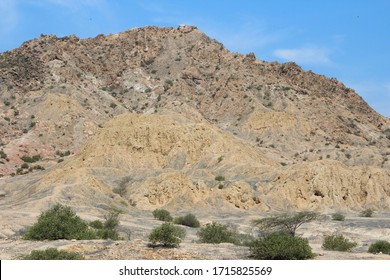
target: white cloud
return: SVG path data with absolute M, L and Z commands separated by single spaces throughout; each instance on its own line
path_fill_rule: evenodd
M 273 52 L 274 55 L 279 58 L 286 61 L 293 61 L 299 64 L 322 65 L 329 65 L 333 64 L 329 56 L 329 50 L 325 48 L 319 47 L 305 47 L 298 49 L 278 49 Z

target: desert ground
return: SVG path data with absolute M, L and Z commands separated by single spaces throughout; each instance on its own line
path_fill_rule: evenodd
M 121 214 L 119 230 L 121 236 L 124 240 L 115 241 L 111 240 L 67 240 L 45 241 L 29 241 L 21 239 L 25 229 L 21 224 L 25 223 L 30 224 L 34 222 L 39 212 L 19 212 L 15 217 L 15 211 L 1 211 L 0 225 L 2 237 L 0 241 L 0 259 L 19 259 L 33 250 L 43 250 L 50 247 L 81 253 L 89 260 L 151 260 L 156 259 L 189 260 L 229 260 L 236 259 L 243 260 L 250 259 L 250 250 L 246 247 L 226 243 L 220 244 L 199 244 L 196 233 L 198 229 L 185 227 L 187 234 L 180 246 L 176 248 L 151 247 L 147 237 L 151 230 L 163 222 L 154 219 L 150 211 L 136 211 L 131 214 Z M 372 254 L 367 252 L 370 243 L 379 240 L 389 240 L 390 232 L 390 215 L 382 213 L 369 218 L 359 217 L 358 213 L 346 213 L 345 221 L 335 221 L 328 218 L 304 224 L 297 230 L 297 235 L 308 239 L 317 260 L 390 260 L 390 255 L 382 254 Z M 210 222 L 215 221 L 227 224 L 238 232 L 243 233 L 254 234 L 255 230 L 251 225 L 251 221 L 262 216 L 242 211 L 238 212 L 220 213 L 216 215 L 205 213 L 195 214 L 203 225 Z M 336 233 L 342 234 L 349 239 L 359 243 L 351 252 L 344 252 L 328 251 L 321 248 L 324 236 Z M 83 219 L 91 221 L 100 217 L 94 215 L 80 214 Z M 186 213 L 171 213 L 178 216 Z

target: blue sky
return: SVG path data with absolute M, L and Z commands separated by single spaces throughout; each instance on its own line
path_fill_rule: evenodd
M 251 0 L 229 1 L 215 0 L 181 1 L 173 0 L 169 1 L 155 0 L 142 1 L 108 0 L 0 0 L 0 52 L 18 47 L 25 41 L 38 37 L 42 34 L 54 34 L 60 37 L 73 34 L 82 38 L 93 37 L 99 34 L 117 33 L 132 28 L 150 25 L 175 27 L 181 24 L 195 25 L 209 36 L 221 42 L 231 51 L 243 53 L 254 52 L 259 59 L 278 62 L 295 61 L 306 70 L 336 78 L 358 92 L 373 108 L 386 117 L 390 117 L 390 1 L 386 0 L 337 0 L 333 1 L 307 0 L 284 1 L 280 0 Z

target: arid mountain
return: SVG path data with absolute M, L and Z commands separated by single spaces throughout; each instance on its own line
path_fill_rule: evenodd
M 302 69 L 293 62 L 284 64 L 261 61 L 251 53 L 246 55 L 232 53 L 194 27 L 182 26 L 178 28 L 163 28 L 151 27 L 132 29 L 122 33 L 82 40 L 74 36 L 61 38 L 46 36 L 24 43 L 20 48 L 0 54 L 0 122 L 1 150 L 0 209 L 42 209 L 55 200 L 82 209 L 121 207 L 128 211 L 149 210 L 162 207 L 173 209 L 234 209 L 257 210 L 308 209 L 359 209 L 370 207 L 379 210 L 390 210 L 390 120 L 378 114 L 365 103 L 360 96 L 340 82 Z

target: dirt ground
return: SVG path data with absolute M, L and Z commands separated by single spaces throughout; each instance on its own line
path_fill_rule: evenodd
M 241 260 L 250 259 L 250 253 L 247 247 L 230 244 L 198 244 L 197 229 L 185 227 L 187 234 L 185 238 L 178 248 L 150 248 L 148 240 L 148 235 L 153 228 L 162 223 L 155 220 L 150 212 L 144 211 L 139 211 L 132 214 L 121 214 L 119 231 L 124 240 L 117 241 L 105 240 L 84 240 L 28 241 L 21 238 L 25 228 L 22 224 L 32 224 L 39 213 L 25 212 L 15 212 L 10 210 L 0 212 L 0 259 L 18 259 L 34 250 L 40 250 L 51 247 L 82 253 L 86 259 L 95 260 L 151 260 L 156 259 L 189 260 L 228 260 L 237 259 Z M 368 248 L 371 243 L 378 240 L 385 240 L 390 241 L 390 215 L 384 214 L 369 218 L 364 218 L 347 213 L 345 221 L 334 221 L 330 218 L 305 224 L 298 229 L 297 235 L 307 238 L 311 247 L 316 255 L 315 259 L 324 260 L 368 260 L 373 259 L 390 260 L 390 255 L 382 254 L 373 254 L 367 253 Z M 251 221 L 258 217 L 253 213 L 238 212 L 236 213 L 225 213 L 214 215 L 207 213 L 201 213 L 195 214 L 203 225 L 212 221 L 216 221 L 227 224 L 239 233 L 253 234 L 254 230 L 251 226 Z M 359 243 L 351 252 L 343 252 L 327 251 L 321 248 L 324 236 L 335 233 L 342 234 L 349 239 Z M 100 217 L 93 215 L 79 215 L 86 220 L 93 220 Z

